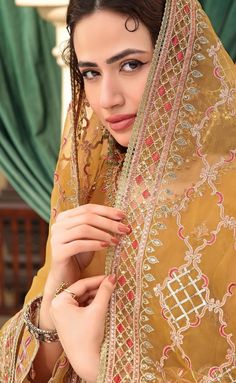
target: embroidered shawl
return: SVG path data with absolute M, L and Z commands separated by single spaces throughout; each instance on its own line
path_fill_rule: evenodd
M 197 0 L 167 0 L 161 29 L 154 52 L 152 66 L 125 160 L 118 152 L 112 140 L 104 138 L 96 117 L 91 114 L 84 95 L 76 88 L 78 104 L 70 109 L 55 175 L 55 182 L 52 197 L 52 222 L 60 211 L 88 202 L 110 204 L 126 210 L 127 222 L 132 226 L 132 233 L 124 238 L 116 249 L 110 249 L 107 254 L 97 253 L 83 276 L 104 272 L 117 274 L 118 284 L 110 304 L 101 356 L 98 383 L 149 382 L 203 382 L 236 382 L 236 200 L 236 68 L 222 46 Z M 27 382 L 26 377 L 39 345 L 30 335 L 22 322 L 22 313 L 18 313 L 2 330 L 1 339 L 0 382 Z M 80 382 L 63 354 L 55 368 L 53 382 Z M 48 245 L 46 263 L 35 279 L 25 302 L 41 294 L 50 264 L 50 249 Z

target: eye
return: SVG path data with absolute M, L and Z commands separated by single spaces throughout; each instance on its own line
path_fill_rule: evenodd
M 131 60 L 127 62 L 126 62 L 122 65 L 121 70 L 125 71 L 126 72 L 132 72 L 136 70 L 145 64 L 145 63 L 142 62 L 138 60 Z
M 81 75 L 82 75 L 84 79 L 88 80 L 92 80 L 96 78 L 99 74 L 100 73 L 92 70 L 86 70 L 82 72 L 81 71 Z

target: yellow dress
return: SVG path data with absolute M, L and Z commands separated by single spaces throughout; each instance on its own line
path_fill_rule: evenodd
M 55 175 L 55 182 L 52 197 L 51 224 L 59 212 L 89 202 L 114 205 L 125 210 L 133 232 L 116 247 L 105 254 L 97 254 L 83 276 L 115 271 L 118 279 L 118 285 L 111 301 L 101 355 L 100 371 L 98 381 L 102 383 L 175 382 L 227 383 L 236 381 L 236 183 L 236 69 L 213 30 L 208 19 L 196 0 L 167 0 L 161 29 L 153 57 L 153 62 L 129 147 L 124 159 L 110 139 L 104 138 L 95 116 L 88 118 L 88 106 L 81 91 L 78 115 L 78 120 L 74 120 L 70 109 Z M 28 331 L 23 322 L 23 309 L 3 327 L 0 339 L 0 383 L 14 383 L 27 382 L 27 376 L 38 348 L 38 343 Z M 63 354 L 56 364 L 51 382 L 80 382 Z M 50 249 L 48 244 L 46 264 L 35 279 L 26 300 L 26 304 L 43 292 L 43 288 L 50 265 Z

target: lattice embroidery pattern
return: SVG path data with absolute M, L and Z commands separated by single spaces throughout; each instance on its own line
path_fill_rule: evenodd
M 219 368 L 212 368 L 210 372 L 210 378 L 205 378 L 203 379 L 203 383 L 215 383 L 219 382 L 220 383 L 236 383 L 236 359 L 235 357 L 234 364 L 234 365 L 226 367 L 220 370 Z
M 186 7 L 182 18 L 185 2 L 179 2 L 179 23 L 181 23 L 181 28 L 179 28 L 179 35 L 174 34 L 172 38 L 172 46 L 169 59 L 161 76 L 160 81 L 161 86 L 153 90 L 153 99 L 156 98 L 156 91 L 161 96 L 155 104 L 155 111 L 151 114 L 147 110 L 147 116 L 150 116 L 149 122 L 145 121 L 147 128 L 145 136 L 140 138 L 144 145 L 140 150 L 141 156 L 138 160 L 136 157 L 137 167 L 133 175 L 134 183 L 134 190 L 129 192 L 133 199 L 129 203 L 129 209 L 128 213 L 129 221 L 133 230 L 132 235 L 123 242 L 123 250 L 120 257 L 120 263 L 119 268 L 120 276 L 118 280 L 119 287 L 116 299 L 116 328 L 117 332 L 116 347 L 116 352 L 114 366 L 117 371 L 114 375 L 114 382 L 127 381 L 135 380 L 138 372 L 133 369 L 138 367 L 134 359 L 134 347 L 138 335 L 133 333 L 133 326 L 135 314 L 135 309 L 134 298 L 136 294 L 135 287 L 137 282 L 136 267 L 138 263 L 137 256 L 138 250 L 143 236 L 147 235 L 144 229 L 144 218 L 147 222 L 147 211 L 156 182 L 157 164 L 159 162 L 162 152 L 167 128 L 175 97 L 175 91 L 168 89 L 168 84 L 173 77 L 177 83 L 182 73 L 182 63 L 187 43 L 185 35 L 186 29 L 190 21 L 186 14 Z M 158 128 L 155 120 L 157 115 L 161 118 L 162 126 Z M 177 41 L 181 41 L 181 49 Z M 141 249 L 138 256 L 141 257 Z
M 185 289 L 184 285 L 181 285 L 181 280 L 175 281 L 179 287 L 174 292 L 172 288 L 172 282 L 168 287 L 170 290 L 165 299 L 170 299 L 172 293 L 174 301 L 174 305 L 171 310 L 169 307 L 169 314 L 167 307 L 166 312 L 174 323 L 179 327 L 179 321 L 185 319 L 186 322 L 191 322 L 192 318 L 191 317 L 198 314 L 200 309 L 204 308 L 205 300 L 205 289 L 198 285 L 197 281 L 200 282 L 200 278 L 198 274 L 196 274 L 196 278 L 191 279 L 189 282 L 189 287 L 194 287 L 192 295 Z M 193 81 L 190 82 L 191 87 L 189 91 L 187 89 L 184 96 L 185 103 L 181 114 L 182 122 L 178 126 L 178 134 L 174 143 L 173 146 L 182 148 L 187 144 L 186 140 L 180 135 L 191 125 L 187 121 L 186 112 L 192 113 L 194 111 L 194 107 L 190 103 L 191 95 L 193 96 L 197 94 L 197 89 L 193 87 Z M 204 56 L 197 53 L 201 42 L 206 45 L 207 41 L 206 38 L 201 37 L 199 32 L 195 45 L 197 48 L 195 59 L 192 64 L 193 66 L 193 70 L 191 74 L 195 80 L 202 75 L 196 70 L 197 62 L 202 60 Z M 175 150 L 174 154 L 169 160 L 169 164 L 171 161 L 171 169 L 175 163 L 175 165 L 182 165 L 183 161 L 181 157 Z M 147 366 L 144 362 L 143 367 L 143 376 L 145 376 L 145 370 L 149 369 L 148 377 L 155 379 L 155 367 L 153 362 L 151 370 L 150 364 Z M 171 213 L 171 211 L 167 206 L 163 205 L 160 209 L 159 215 Z M 148 304 L 148 298 L 146 298 L 143 307 L 142 315 L 147 314 Z M 173 172 L 166 173 L 165 179 L 176 176 Z M 198 303 L 196 306 L 192 301 L 192 299 L 195 295 L 198 299 Z M 146 347 L 142 347 L 142 351 L 143 359 L 144 361 Z M 201 18 L 198 9 L 196 14 L 200 24 Z M 186 12 L 187 10 L 188 4 L 181 3 Z M 172 41 L 176 44 L 179 38 L 173 37 Z M 149 348 L 153 346 L 148 342 L 144 342 Z M 184 296 L 181 298 L 177 295 L 183 292 Z M 145 329 L 145 325 L 147 328 L 147 323 L 143 323 L 143 332 Z M 147 260 L 144 264 L 144 270 L 148 265 Z M 185 25 L 186 30 L 188 30 L 190 26 Z M 183 49 L 183 41 L 180 42 Z M 145 279 L 142 285 L 145 286 Z M 175 309 L 175 314 L 171 311 Z M 195 60 L 197 56 L 199 60 Z M 180 5 L 181 1 L 177 3 Z
M 150 220 L 149 205 L 156 182 L 156 174 L 162 172 L 168 151 L 168 145 L 164 145 L 164 140 L 171 113 L 174 106 L 174 101 L 181 101 L 176 98 L 176 89 L 172 84 L 178 84 L 183 71 L 184 58 L 188 44 L 188 38 L 190 34 L 190 17 L 191 7 L 195 2 L 180 0 L 175 2 L 179 9 L 175 14 L 178 24 L 171 37 L 172 48 L 162 76 L 158 73 L 159 89 L 154 88 L 151 97 L 155 101 L 155 90 L 160 95 L 158 102 L 152 101 L 156 111 L 147 110 L 146 114 L 150 120 L 143 121 L 147 126 L 145 136 L 139 136 L 136 151 L 136 156 L 133 160 L 133 170 L 129 179 L 126 194 L 132 195 L 132 201 L 124 199 L 124 203 L 129 206 L 128 215 L 133 231 L 129 238 L 123 241 L 121 256 L 115 260 L 114 269 L 119 268 L 120 275 L 118 281 L 119 288 L 116 297 L 113 301 L 113 319 L 117 320 L 111 324 L 112 342 L 110 360 L 114 360 L 114 364 L 108 368 L 108 382 L 112 376 L 115 383 L 137 381 L 139 362 L 139 350 L 138 346 L 140 334 L 138 324 L 139 319 L 153 314 L 148 306 L 148 301 L 153 295 L 147 291 L 143 293 L 143 311 L 139 313 L 139 301 L 140 297 L 135 288 L 140 285 L 140 277 L 139 270 Z M 172 283 L 177 283 L 178 287 L 174 289 L 171 281 L 166 289 L 164 300 L 169 314 L 170 322 L 178 328 L 190 323 L 200 316 L 205 305 L 205 296 L 208 290 L 204 284 L 204 279 L 200 269 L 186 268 L 183 274 L 175 274 L 176 280 Z M 207 39 L 200 36 L 203 29 L 207 27 L 205 22 L 201 23 L 200 12 L 196 11 L 196 15 L 199 20 L 199 34 L 196 38 L 196 55 L 192 63 L 192 70 L 189 75 L 189 87 L 203 75 L 195 67 L 204 57 L 197 53 L 201 44 L 207 44 Z M 145 349 L 153 346 L 147 342 L 143 342 L 141 353 L 141 382 L 155 379 L 155 368 L 151 374 L 150 359 L 148 365 L 144 363 Z M 190 103 L 186 103 L 190 96 L 196 94 L 197 89 L 192 87 L 186 98 L 186 92 L 183 99 L 183 107 L 186 112 L 192 113 L 195 109 Z M 142 287 L 148 286 L 148 282 L 153 282 L 153 276 L 146 272 L 150 266 L 145 261 Z M 147 250 L 146 259 L 151 263 L 155 264 L 159 262 L 156 257 L 150 257 L 149 251 L 154 244 L 153 240 L 145 246 Z M 176 136 L 175 147 L 183 148 L 188 143 L 180 136 Z M 181 112 L 182 121 L 179 125 L 184 129 L 191 127 L 184 119 L 187 115 Z M 141 322 L 141 331 L 151 332 L 153 328 Z M 174 296 L 175 303 L 172 307 L 167 302 L 172 292 Z M 182 165 L 182 157 L 174 153 L 179 165 Z M 161 126 L 157 127 L 155 121 L 156 116 L 160 118 Z M 175 179 L 175 174 L 169 171 L 168 176 Z M 161 246 L 157 238 L 154 245 Z M 163 204 L 163 212 L 168 212 Z M 145 143 L 143 147 L 139 147 L 141 142 Z M 183 277 L 187 278 L 188 282 L 184 282 Z M 192 132 L 189 128 L 190 138 Z M 177 130 L 181 135 L 181 129 Z M 145 373 L 149 368 L 149 374 Z M 184 298 L 180 297 L 183 292 Z
M 178 83 L 179 81 L 182 70 L 181 63 L 186 53 L 187 42 L 186 39 L 186 32 L 189 31 L 189 19 L 187 15 L 190 10 L 188 6 L 185 2 L 178 2 L 179 9 L 177 12 L 177 17 L 182 28 L 175 27 L 171 41 L 174 48 L 171 49 L 170 66 L 167 62 L 167 68 L 171 68 L 173 65 L 172 72 L 171 69 L 167 70 L 167 74 L 164 73 L 163 77 L 160 79 L 161 85 L 159 89 L 159 93 L 164 94 L 166 85 L 165 82 Z M 151 371 L 150 360 L 148 366 L 145 362 L 145 350 L 153 347 L 150 343 L 145 340 L 142 344 L 141 353 L 142 351 L 142 361 L 141 366 L 143 379 L 155 379 L 156 372 L 155 370 L 155 366 L 151 366 L 154 368 Z M 142 331 L 148 333 L 154 331 L 148 324 L 147 317 L 153 314 L 148 305 L 148 301 L 150 297 L 146 294 L 144 299 L 145 305 L 140 317 L 146 319 L 142 322 Z M 146 270 L 148 269 L 150 262 L 150 256 L 148 253 L 153 244 L 153 239 L 147 244 L 146 261 L 144 265 L 144 271 L 143 286 L 149 286 L 148 282 L 152 282 L 153 278 L 152 274 L 147 275 Z M 175 175 L 172 170 L 166 173 L 165 178 L 175 179 Z M 178 144 L 181 148 L 183 144 L 183 139 L 178 138 L 175 143 L 178 149 Z M 180 164 L 184 161 L 175 152 L 175 157 Z M 157 237 L 155 241 L 158 247 L 162 245 Z M 174 53 L 177 57 L 177 62 L 174 64 L 173 57 Z M 181 11 L 183 15 L 183 9 L 184 13 L 183 20 L 181 20 Z M 173 161 L 174 165 L 177 161 Z
M 201 270 L 196 267 L 190 270 L 183 266 L 181 272 L 172 272 L 172 278 L 167 281 L 165 288 L 163 287 L 162 292 L 157 286 L 156 291 L 157 295 L 160 295 L 161 304 L 163 308 L 163 315 L 169 322 L 171 326 L 182 331 L 190 325 L 197 325 L 199 317 L 201 317 L 203 311 L 207 305 L 211 311 L 213 306 L 217 307 L 217 303 L 213 300 L 208 298 L 206 301 L 206 295 L 210 295 L 206 284 L 207 278 L 202 276 Z M 210 370 L 210 376 L 216 376 L 213 379 L 208 377 L 203 378 L 203 382 L 214 382 L 218 381 L 223 382 L 236 382 L 235 371 L 235 357 L 229 357 L 229 362 L 226 362 L 227 366 L 223 368 L 214 368 Z M 216 172 L 211 174 L 209 164 L 205 163 L 206 169 L 206 174 L 204 178 L 204 182 L 209 182 L 212 189 L 212 194 L 217 194 L 219 198 L 218 206 L 220 207 L 222 219 L 226 222 L 224 215 L 224 210 L 222 204 L 222 196 L 217 190 L 216 186 L 212 182 L 215 178 Z M 234 352 L 234 347 L 228 336 L 227 338 L 230 348 L 229 354 Z M 189 283 L 184 284 L 182 280 L 185 275 L 185 278 L 188 274 Z M 214 243 L 216 232 L 213 236 L 212 234 L 211 243 Z M 215 65 L 219 65 L 219 62 L 214 57 Z M 215 168 L 222 166 L 221 160 Z M 203 44 L 207 44 L 207 39 L 203 40 Z M 195 272 L 195 278 L 189 276 Z M 202 278 L 203 285 L 198 284 Z M 222 89 L 225 85 L 223 79 L 222 82 Z M 233 368 L 230 364 L 233 358 Z M 223 303 L 218 303 L 219 308 Z M 220 323 L 224 323 L 222 317 Z M 215 370 L 213 375 L 211 370 Z M 181 228 L 181 223 L 179 223 L 179 227 Z M 200 249 L 204 249 L 202 245 Z M 189 288 L 191 293 L 189 295 Z
M 187 327 L 196 323 L 201 314 L 203 309 L 206 305 L 207 279 L 203 276 L 193 267 L 189 268 L 185 267 L 180 271 L 173 271 L 171 274 L 171 278 L 167 281 L 166 285 L 162 290 L 158 292 L 158 288 L 155 289 L 156 293 L 161 296 L 161 306 L 164 308 L 162 312 L 163 316 L 177 329 L 182 329 Z

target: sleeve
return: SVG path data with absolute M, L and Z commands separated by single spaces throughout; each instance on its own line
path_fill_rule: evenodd
M 1 352 L 0 363 L 0 383 L 30 383 L 34 381 L 33 362 L 39 348 L 39 342 L 29 331 L 24 321 L 24 309 L 23 309 L 7 322 L 2 329 L 0 333 L 0 348 Z M 71 367 L 65 354 L 63 353 L 58 360 L 55 365 L 53 373 L 49 383 L 53 382 L 56 383 L 78 383 L 82 381 L 80 379 L 76 374 Z
M 24 321 L 24 313 L 25 307 L 7 322 L 0 331 L 0 383 L 24 383 L 33 382 L 33 362 L 38 351 L 39 347 L 39 342 L 29 331 Z M 72 158 L 71 157 L 72 149 L 73 131 L 71 123 L 71 108 L 69 107 L 67 118 L 65 124 L 64 132 L 54 178 L 54 186 L 51 198 L 51 217 L 50 221 L 45 263 L 34 278 L 32 285 L 25 299 L 25 305 L 29 304 L 37 296 L 42 295 L 47 276 L 50 269 L 51 259 L 50 236 L 50 228 L 55 219 L 56 215 L 60 212 L 74 207 L 74 201 L 77 201 L 77 195 L 75 195 L 74 187 L 71 182 L 73 178 Z M 49 382 L 58 383 L 77 383 L 81 382 L 80 378 L 76 375 L 63 353 L 55 365 L 52 377 Z

